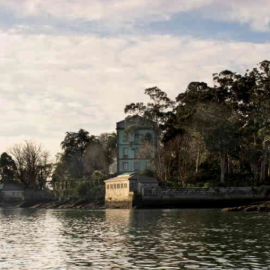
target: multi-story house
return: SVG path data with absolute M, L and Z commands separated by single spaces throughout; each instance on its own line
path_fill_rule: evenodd
M 155 133 L 153 129 L 151 124 L 144 121 L 139 117 L 135 117 L 126 119 L 117 123 L 117 173 L 119 174 L 135 172 L 141 172 L 150 166 L 150 161 L 149 157 L 153 159 L 155 152 L 156 138 Z M 143 149 L 146 147 L 146 142 L 148 146 L 147 149 Z M 145 151 L 149 153 L 141 153 L 145 150 Z

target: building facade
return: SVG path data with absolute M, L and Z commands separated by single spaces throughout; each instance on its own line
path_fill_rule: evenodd
M 145 189 L 150 190 L 158 187 L 158 183 L 156 179 L 135 173 L 125 173 L 113 178 L 104 181 L 105 183 L 105 192 L 106 190 L 105 201 L 106 207 L 111 208 L 132 208 L 137 196 L 143 195 Z
M 150 167 L 150 160 L 149 156 L 154 157 L 155 152 L 156 138 L 155 133 L 150 123 L 143 122 L 141 118 L 137 117 L 132 118 L 123 120 L 124 121 L 117 122 L 117 174 L 119 174 L 135 172 L 139 173 Z M 141 153 L 146 144 L 147 141 L 150 146 L 148 153 L 148 157 L 147 157 Z
M 0 185 L 0 202 L 16 202 L 23 201 L 24 199 L 24 187 L 22 184 L 18 183 L 3 183 L 1 184 Z

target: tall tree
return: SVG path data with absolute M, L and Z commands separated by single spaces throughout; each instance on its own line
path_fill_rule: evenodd
M 163 172 L 164 165 L 162 155 L 163 149 L 162 140 L 164 125 L 169 117 L 173 108 L 175 103 L 167 96 L 167 94 L 157 87 L 154 87 L 145 89 L 145 94 L 149 96 L 150 100 L 147 104 L 141 103 L 132 103 L 126 106 L 124 112 L 130 116 L 128 117 L 138 117 L 140 125 L 142 121 L 148 124 L 154 131 L 156 136 L 155 141 L 153 141 L 152 149 L 155 153 L 154 159 L 152 160 L 156 171 L 160 180 L 165 180 Z M 136 123 L 134 126 L 130 126 L 128 131 L 128 133 L 130 129 L 133 133 L 136 129 Z
M 1 154 L 0 161 L 0 180 L 4 182 L 7 182 L 15 180 L 16 169 L 16 165 L 14 161 L 11 156 L 5 152 Z
M 43 149 L 42 145 L 38 145 L 32 141 L 25 141 L 25 144 L 17 144 L 10 148 L 8 152 L 13 156 L 16 166 L 17 170 L 16 171 L 16 176 L 17 180 L 24 184 L 27 187 L 42 189 L 44 188 L 47 180 L 50 175 L 51 169 L 51 164 L 49 161 L 49 153 Z M 46 168 L 47 173 L 41 172 Z
M 63 167 L 65 174 L 69 175 L 69 177 L 77 179 L 84 177 L 84 166 L 83 157 L 87 148 L 89 144 L 96 141 L 96 137 L 92 135 L 90 136 L 88 131 L 81 129 L 77 132 L 67 132 L 65 137 L 63 141 L 61 142 L 61 146 L 64 151 L 61 157 L 61 161 L 62 165 L 59 164 L 60 167 Z

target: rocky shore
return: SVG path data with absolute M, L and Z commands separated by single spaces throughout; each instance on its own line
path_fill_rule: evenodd
M 86 200 L 81 200 L 77 201 L 71 200 L 67 200 L 63 201 L 59 201 L 41 202 L 24 202 L 18 206 L 21 208 L 25 208 L 40 209 L 101 209 L 105 208 L 103 202 L 99 201 L 94 201 L 90 202 Z
M 223 208 L 222 211 L 225 212 L 270 212 L 270 201 L 266 201 L 266 202 L 253 203 L 253 204 L 242 206 L 227 208 Z

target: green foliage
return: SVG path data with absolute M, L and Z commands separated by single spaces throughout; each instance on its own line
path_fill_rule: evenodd
M 152 170 L 148 168 L 146 169 L 145 170 L 141 172 L 141 174 L 149 177 L 156 177 L 156 173 Z
M 88 131 L 81 129 L 77 132 L 67 132 L 65 137 L 63 141 L 61 142 L 61 146 L 64 152 L 60 156 L 58 163 L 61 169 L 57 169 L 59 174 L 61 170 L 63 175 L 72 178 L 82 178 L 84 175 L 84 170 L 83 157 L 87 148 L 90 143 L 96 143 L 97 141 L 95 136 L 90 136 Z M 53 178 L 57 179 L 57 173 Z
M 4 182 L 8 182 L 16 180 L 15 179 L 16 170 L 17 168 L 15 162 L 10 155 L 9 155 L 5 152 L 1 154 L 0 161 L 0 180 Z
M 139 116 L 154 123 L 153 127 L 158 135 L 157 151 L 155 169 L 160 180 L 169 182 L 177 180 L 178 185 L 187 186 L 210 186 L 259 185 L 270 181 L 270 71 L 270 61 L 265 60 L 256 67 L 242 75 L 226 70 L 213 74 L 214 85 L 210 86 L 203 82 L 191 82 L 184 93 L 180 93 L 176 99 L 176 103 L 172 102 L 163 91 L 156 87 L 146 89 L 145 94 L 149 96 L 150 100 L 149 104 L 139 103 L 133 103 L 126 106 L 125 112 L 131 115 Z
M 89 191 L 91 187 L 89 182 L 85 182 L 79 185 L 75 188 L 74 192 L 79 198 L 83 198 L 87 197 L 88 191 Z

